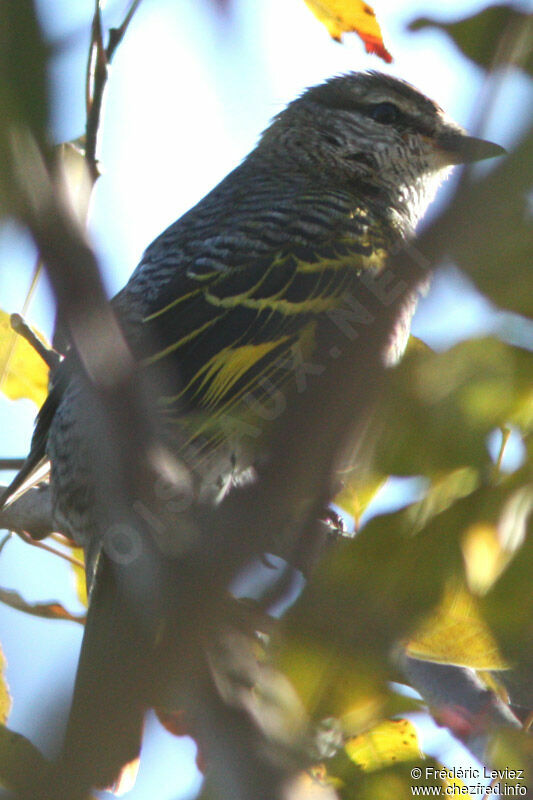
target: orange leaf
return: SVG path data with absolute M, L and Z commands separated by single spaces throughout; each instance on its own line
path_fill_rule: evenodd
M 12 608 L 34 616 L 41 617 L 48 619 L 59 619 L 71 621 L 84 624 L 86 618 L 82 615 L 75 615 L 71 613 L 58 602 L 38 603 L 30 603 L 24 600 L 17 591 L 0 588 L 0 602 L 5 604 Z
M 303 0 L 314 14 L 325 26 L 333 39 L 340 42 L 344 33 L 356 32 L 364 43 L 366 52 L 377 55 L 387 63 L 392 62 L 392 57 L 384 45 L 380 27 L 377 21 L 374 10 L 367 4 L 361 0 Z

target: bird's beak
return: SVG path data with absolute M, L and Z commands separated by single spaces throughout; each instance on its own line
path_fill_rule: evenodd
M 464 134 L 459 131 L 453 131 L 440 134 L 433 140 L 433 144 L 439 153 L 446 165 L 451 165 L 475 162 L 489 158 L 503 155 L 507 152 L 503 147 L 491 142 Z

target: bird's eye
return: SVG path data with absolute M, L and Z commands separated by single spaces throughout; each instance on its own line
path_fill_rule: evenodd
M 390 102 L 385 102 L 387 101 L 370 106 L 367 114 L 375 121 L 382 124 L 392 124 L 398 120 L 401 112 L 397 106 Z

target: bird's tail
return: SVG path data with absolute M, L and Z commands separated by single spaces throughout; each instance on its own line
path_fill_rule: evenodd
M 139 758 L 144 716 L 148 703 L 147 698 L 153 652 L 141 625 L 132 612 L 133 606 L 123 569 L 102 552 L 99 560 L 92 590 L 87 620 L 78 667 L 73 698 L 60 766 L 61 783 L 70 787 L 77 787 L 81 794 L 94 786 L 102 788 L 120 786 L 122 793 L 130 787 L 124 785 L 124 780 L 131 777 L 131 764 Z

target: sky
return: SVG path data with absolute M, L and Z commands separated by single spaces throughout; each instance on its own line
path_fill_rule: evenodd
M 497 98 L 483 131 L 476 131 L 483 72 L 462 58 L 453 44 L 438 32 L 407 33 L 405 24 L 418 16 L 436 16 L 435 2 L 383 2 L 375 4 L 387 45 L 395 60 L 390 66 L 366 54 L 357 36 L 347 36 L 345 46 L 334 43 L 301 0 L 234 0 L 232 16 L 215 13 L 207 0 L 179 3 L 174 0 L 144 0 L 119 50 L 110 75 L 100 157 L 103 173 L 94 192 L 89 228 L 110 296 L 125 283 L 150 240 L 194 204 L 248 154 L 272 116 L 306 87 L 338 73 L 362 69 L 377 69 L 404 78 L 437 101 L 462 125 L 509 148 L 517 139 L 524 116 L 525 79 L 513 75 Z M 9 725 L 32 738 L 46 750 L 50 744 L 40 722 L 46 715 L 51 685 L 71 686 L 82 629 L 72 623 L 42 621 L 0 606 L 0 637 L 8 662 L 8 677 L 15 701 Z M 93 0 L 37 0 L 42 24 L 57 49 L 51 76 L 54 89 L 53 136 L 58 143 L 81 135 L 84 124 L 84 72 Z M 434 347 L 445 347 L 462 337 L 497 327 L 502 321 L 484 300 L 451 268 L 438 274 L 415 319 L 414 332 Z M 192 741 L 170 738 L 151 720 L 138 784 L 128 798 L 167 800 L 192 797 L 200 786 Z M 28 601 L 58 598 L 76 611 L 68 564 L 14 540 L 3 551 L 0 560 L 0 587 L 22 589 Z M 0 308 L 20 312 L 30 283 L 35 254 L 25 235 L 9 223 L 0 228 Z M 27 451 L 36 409 L 29 401 L 12 402 L 0 397 L 1 456 L 21 456 Z M 30 322 L 49 335 L 53 324 L 52 300 L 43 278 L 27 315 Z M 425 729 L 426 743 L 445 760 L 464 759 L 442 731 Z M 438 18 L 454 19 L 479 10 L 486 3 L 451 0 L 438 6 Z M 380 501 L 385 508 L 405 501 L 418 487 L 405 485 Z M 108 25 L 119 24 L 126 2 L 107 2 L 105 17 Z M 454 178 L 442 189 L 434 210 L 452 189 Z

